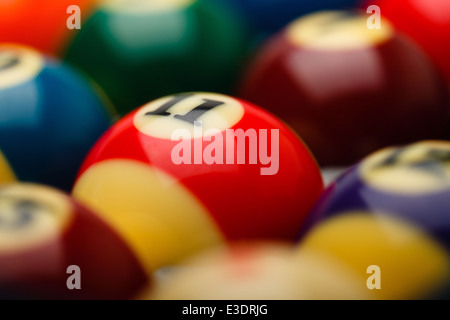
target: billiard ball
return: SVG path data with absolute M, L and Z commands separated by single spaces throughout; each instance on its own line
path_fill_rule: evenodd
M 341 175 L 334 183 L 325 190 L 319 201 L 308 217 L 309 221 L 318 221 L 337 212 L 347 210 L 371 209 L 389 212 L 399 218 L 411 220 L 423 228 L 439 237 L 450 249 L 450 239 L 446 230 L 450 227 L 448 212 L 450 201 L 448 195 L 450 191 L 450 142 L 442 141 L 424 141 L 402 147 L 391 147 L 383 149 L 373 154 Z
M 241 96 L 277 114 L 297 131 L 323 166 L 346 166 L 352 164 L 378 149 L 397 144 L 405 144 L 426 139 L 442 139 L 449 120 L 449 101 L 446 83 L 432 63 L 420 48 L 397 32 L 388 21 L 384 21 L 381 29 L 368 29 L 366 16 L 355 12 L 333 11 L 316 13 L 295 21 L 280 34 L 272 38 L 261 50 L 250 67 L 241 87 Z
M 109 103 L 95 87 L 88 80 L 66 65 L 45 56 L 30 48 L 9 44 L 1 44 L 0 49 L 0 147 L 19 180 L 46 184 L 67 190 L 71 188 L 81 164 L 89 149 L 112 122 L 112 114 L 109 110 Z
M 259 0 L 230 0 L 234 5 L 243 12 L 247 20 L 253 28 L 255 33 L 261 37 L 275 33 L 284 27 L 289 23 L 299 17 L 316 11 L 325 10 L 348 9 L 356 7 L 358 0 L 318 0 L 314 1 L 304 0 L 267 0 L 263 1 Z
M 69 46 L 65 56 L 68 61 L 86 72 L 101 86 L 112 99 L 119 111 L 124 114 L 155 98 L 174 93 L 196 90 L 217 91 L 226 93 L 232 89 L 247 48 L 245 39 L 246 29 L 244 24 L 225 1 L 193 0 L 116 0 L 105 2 L 85 23 Z
M 362 289 L 357 285 L 359 280 L 345 270 L 337 268 L 337 264 L 333 264 L 334 270 L 329 270 L 329 263 L 312 254 L 303 254 L 297 257 L 292 247 L 286 244 L 278 243 L 248 243 L 244 244 L 234 244 L 228 247 L 212 250 L 190 259 L 174 270 L 169 270 L 164 278 L 147 291 L 139 295 L 137 299 L 146 300 L 304 300 L 369 299 L 370 295 L 366 290 Z M 251 315 L 261 314 L 265 311 L 253 308 L 253 312 L 247 311 Z M 225 312 L 232 313 L 237 311 L 230 308 Z
M 5 298 L 36 299 L 125 299 L 131 297 L 150 281 L 150 277 L 144 270 L 134 254 L 119 235 L 95 214 L 65 194 L 55 189 L 41 185 L 16 183 L 0 186 L 0 291 Z
M 67 20 L 71 18 L 68 12 L 68 8 L 73 5 L 77 5 L 80 9 L 83 19 L 89 14 L 97 0 L 60 0 L 56 1 L 50 0 L 11 0 L 7 1 L 0 1 L 0 42 L 8 42 L 19 43 L 30 46 L 42 52 L 54 55 L 59 55 L 77 30 L 70 30 L 67 26 Z
M 150 270 L 173 264 L 194 253 L 225 242 L 249 239 L 260 239 L 295 240 L 306 214 L 317 199 L 323 188 L 320 171 L 312 155 L 300 139 L 280 120 L 263 110 L 247 102 L 220 94 L 212 93 L 186 93 L 157 99 L 132 112 L 117 123 L 102 137 L 90 153 L 82 167 L 73 190 L 75 198 L 102 215 L 107 220 L 128 240 Z
M 442 141 L 425 141 L 402 147 L 389 147 L 373 154 L 347 171 L 326 189 L 305 222 L 301 237 L 308 247 L 329 253 L 347 262 L 355 269 L 364 270 L 361 266 L 373 264 L 381 266 L 383 275 L 384 290 L 379 292 L 380 296 L 386 298 L 411 299 L 429 296 L 441 284 L 450 288 L 450 214 L 450 142 Z
M 431 1 L 423 0 L 371 0 L 364 3 L 363 7 L 370 5 L 378 5 L 381 10 L 381 14 L 392 22 L 396 28 L 409 36 L 414 40 L 429 54 L 445 75 L 450 84 L 450 2 L 446 0 L 435 0 Z
M 7 160 L 4 156 L 2 152 L 0 150 L 0 184 L 12 182 L 16 181 L 16 176 Z
M 365 289 L 371 299 L 396 300 L 440 299 L 442 294 L 450 289 L 450 255 L 447 247 L 431 234 L 422 230 L 421 226 L 395 216 L 395 211 L 359 210 L 343 210 L 316 225 L 299 245 L 298 251 L 300 256 L 307 252 L 313 252 L 327 261 L 331 278 L 337 278 L 341 275 L 333 269 L 336 263 L 351 270 L 358 281 L 351 284 L 360 290 Z

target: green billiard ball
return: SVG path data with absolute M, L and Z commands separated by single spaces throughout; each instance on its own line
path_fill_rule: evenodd
M 226 93 L 230 92 L 234 86 L 246 54 L 247 33 L 245 23 L 226 1 L 212 0 L 111 0 L 101 4 L 93 15 L 86 21 L 69 46 L 65 55 L 66 60 L 90 75 L 106 92 L 113 101 L 119 112 L 125 113 L 155 98 L 173 93 L 191 91 L 212 91 Z

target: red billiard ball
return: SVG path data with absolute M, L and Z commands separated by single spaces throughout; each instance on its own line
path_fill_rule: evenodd
M 264 107 L 281 117 L 299 133 L 322 165 L 350 165 L 376 150 L 389 145 L 404 144 L 422 139 L 442 138 L 449 119 L 449 101 L 446 83 L 430 60 L 419 47 L 396 31 L 388 21 L 383 21 L 381 29 L 369 29 L 367 25 L 368 16 L 356 12 L 334 11 L 316 13 L 293 22 L 280 34 L 272 38 L 258 53 L 243 82 L 241 94 L 246 99 Z
M 450 1 L 446 0 L 370 0 L 365 2 L 363 7 L 367 8 L 370 5 L 379 5 L 382 15 L 390 20 L 398 30 L 405 33 L 418 43 L 430 56 L 436 64 L 442 71 L 450 84 Z
M 295 240 L 299 229 L 307 213 L 318 197 L 323 187 L 320 171 L 312 155 L 300 139 L 280 120 L 263 110 L 247 102 L 224 95 L 208 93 L 187 93 L 162 98 L 149 103 L 122 119 L 105 134 L 93 149 L 83 165 L 73 191 L 75 197 L 101 214 L 130 242 L 150 270 L 173 263 L 198 251 L 228 241 L 251 239 L 270 239 Z
M 43 186 L 30 184 L 9 184 L 0 187 L 0 297 L 11 299 L 123 299 L 132 297 L 143 286 L 147 285 L 149 279 L 134 254 L 117 233 L 90 211 L 68 196 L 55 189 Z

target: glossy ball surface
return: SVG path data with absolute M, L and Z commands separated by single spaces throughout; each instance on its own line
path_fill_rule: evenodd
M 435 0 L 431 1 L 423 0 L 375 0 L 366 2 L 364 6 L 373 5 L 378 5 L 381 9 L 382 15 L 390 20 L 397 29 L 409 36 L 415 41 L 427 52 L 446 77 L 450 84 L 450 2 L 446 0 Z
M 120 237 L 106 224 L 93 213 L 65 194 L 55 189 L 33 184 L 8 184 L 0 187 L 0 292 L 3 298 L 22 299 L 124 299 L 129 298 L 148 283 L 149 279 L 133 253 Z M 74 271 L 68 272 L 70 266 L 78 267 L 79 282 L 81 289 L 69 289 L 68 284 L 77 284 L 76 280 L 70 278 Z
M 138 109 L 121 120 L 101 138 L 84 163 L 73 191 L 75 197 L 102 214 L 130 241 L 148 267 L 153 269 L 173 263 L 202 249 L 228 241 L 251 239 L 271 239 L 294 240 L 308 212 L 321 192 L 323 187 L 320 171 L 314 159 L 304 144 L 284 123 L 265 111 L 247 102 L 223 95 L 208 93 L 188 93 L 158 99 Z
M 156 285 L 145 293 L 140 295 L 138 299 L 169 300 L 311 300 L 356 299 L 369 299 L 370 295 L 365 290 L 358 287 L 352 274 L 334 264 L 334 269 L 329 268 L 329 262 L 311 254 L 295 255 L 292 247 L 286 244 L 278 243 L 249 243 L 245 244 L 234 244 L 227 248 L 217 249 L 203 254 L 191 259 L 175 270 L 168 270 L 166 276 Z M 230 306 L 228 312 L 232 313 L 237 311 Z M 264 309 L 257 308 L 259 314 L 265 313 Z
M 16 45 L 0 45 L 0 148 L 16 174 L 18 179 L 22 181 L 43 183 L 67 190 L 71 188 L 84 158 L 94 143 L 109 126 L 112 120 L 109 104 L 89 81 L 66 65 L 45 56 L 34 50 Z
M 246 31 L 242 22 L 233 12 L 225 1 L 195 0 L 159 0 L 155 1 L 141 0 L 118 0 L 106 2 L 87 20 L 70 45 L 65 55 L 68 61 L 86 72 L 102 87 L 111 98 L 122 115 L 153 99 L 170 94 L 194 90 L 217 91 L 227 93 L 234 88 L 237 75 L 246 51 Z
M 450 143 L 443 141 L 427 141 L 403 147 L 384 149 L 372 155 L 345 173 L 325 191 L 308 217 L 302 236 L 301 246 L 331 255 L 349 265 L 355 270 L 364 270 L 371 265 L 378 265 L 381 269 L 384 281 L 383 291 L 377 290 L 379 298 L 398 299 L 419 299 L 437 296 L 444 290 L 450 288 L 450 166 Z
M 99 0 L 60 0 L 56 1 L 52 0 L 9 0 L 5 1 L 0 1 L 0 42 L 11 42 L 29 46 L 47 54 L 60 55 L 77 31 L 68 29 L 67 22 L 73 12 L 67 13 L 69 7 L 75 5 L 80 8 L 82 21 L 91 11 L 95 4 Z
M 306 142 L 322 166 L 344 166 L 353 164 L 372 152 L 389 145 L 409 143 L 424 139 L 443 139 L 449 119 L 449 97 L 447 85 L 431 61 L 420 48 L 399 33 L 385 20 L 382 29 L 370 30 L 367 26 L 367 16 L 353 12 L 335 11 L 317 13 L 298 20 L 285 29 L 283 33 L 275 36 L 261 49 L 242 84 L 241 96 L 248 100 L 266 108 L 280 117 L 293 127 Z

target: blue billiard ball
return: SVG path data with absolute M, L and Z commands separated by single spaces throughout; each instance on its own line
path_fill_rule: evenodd
M 1 44 L 0 49 L 0 149 L 12 168 L 17 178 L 22 181 L 42 183 L 66 190 L 70 190 L 82 160 L 100 135 L 111 125 L 113 113 L 107 100 L 95 87 L 92 83 L 70 67 L 29 48 L 12 44 Z
M 327 10 L 352 9 L 356 7 L 360 0 L 231 0 L 236 6 L 236 8 L 242 11 L 248 21 L 258 36 L 263 37 L 278 31 L 295 19 L 299 17 L 316 11 Z

